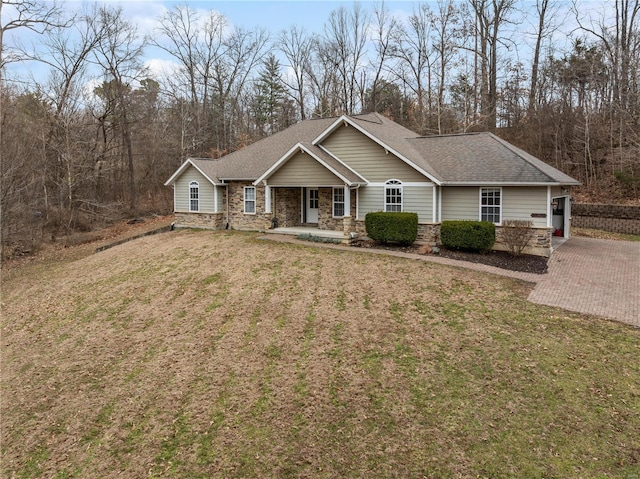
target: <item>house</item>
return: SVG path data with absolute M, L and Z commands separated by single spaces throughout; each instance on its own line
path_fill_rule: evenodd
M 455 134 L 429 137 L 420 136 L 377 113 L 307 120 L 218 159 L 187 159 L 164 184 L 174 186 L 174 208 L 177 227 L 192 227 L 289 232 L 309 231 L 313 234 L 338 237 L 346 240 L 365 234 L 364 220 L 366 213 L 376 211 L 415 211 L 419 218 L 419 241 L 437 244 L 440 225 L 443 220 L 488 220 L 496 224 L 497 237 L 496 248 L 500 249 L 500 225 L 507 219 L 532 220 L 535 234 L 527 252 L 547 256 L 551 253 L 553 235 L 570 235 L 570 188 L 579 182 L 529 154 L 490 133 Z

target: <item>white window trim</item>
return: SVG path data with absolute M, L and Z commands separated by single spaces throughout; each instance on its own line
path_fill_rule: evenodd
M 332 214 L 333 218 L 344 218 L 346 215 L 346 196 L 344 187 L 332 187 Z M 342 204 L 343 211 L 343 215 L 335 215 L 335 208 L 336 204 Z M 335 202 L 335 195 L 337 191 L 342 192 L 342 202 Z
M 383 194 L 383 211 L 388 213 L 387 206 L 392 204 L 387 202 L 387 189 L 389 188 L 400 189 L 400 212 L 404 211 L 404 197 L 403 184 L 401 180 L 395 179 L 389 179 L 384 183 Z
M 482 221 L 482 210 L 483 206 L 482 201 L 482 196 L 483 190 L 498 190 L 500 197 L 500 204 L 498 205 L 499 215 L 499 221 L 493 223 L 498 226 L 502 224 L 503 202 L 503 192 L 502 187 L 479 187 L 479 220 Z
M 188 189 L 189 211 L 190 212 L 198 212 L 201 210 L 199 209 L 200 203 L 199 186 L 199 182 L 194 180 L 189 183 Z M 195 201 L 197 201 L 197 209 L 192 209 L 192 200 L 193 200 L 191 196 L 192 188 L 197 190 L 197 198 L 195 198 Z
M 249 215 L 255 215 L 257 210 L 257 194 L 256 187 L 252 186 L 245 186 L 243 189 L 243 213 Z M 254 212 L 247 212 L 247 202 L 252 200 L 254 207 Z M 247 199 L 247 192 L 249 189 L 253 190 L 253 199 Z

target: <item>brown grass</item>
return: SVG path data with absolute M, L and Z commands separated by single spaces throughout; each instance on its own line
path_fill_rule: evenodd
M 632 477 L 640 471 L 640 330 L 531 304 L 525 300 L 529 285 L 516 281 L 411 260 L 256 240 L 255 234 L 182 231 L 141 239 L 72 261 L 24 265 L 2 289 L 2 473 L 4 477 L 497 477 Z

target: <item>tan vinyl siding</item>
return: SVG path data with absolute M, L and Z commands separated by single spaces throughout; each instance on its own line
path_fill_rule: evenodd
M 564 196 L 562 193 L 562 188 L 559 186 L 552 186 L 551 189 L 551 195 L 552 199 L 554 197 Z
M 372 212 L 382 211 L 384 207 L 384 187 L 373 186 L 369 186 L 365 187 L 361 187 L 358 191 L 358 220 L 364 220 L 367 213 Z
M 479 220 L 479 187 L 442 187 L 442 220 Z
M 267 179 L 269 185 L 278 186 L 339 186 L 345 183 L 316 160 L 308 154 L 299 152 L 290 159 Z
M 418 213 L 419 223 L 427 223 L 432 222 L 433 214 L 432 210 L 433 196 L 432 187 L 420 186 L 403 186 L 403 211 Z M 358 190 L 358 220 L 364 220 L 367 213 L 380 211 L 384 211 L 384 186 L 368 186 L 362 187 Z
M 431 181 L 391 153 L 387 154 L 383 148 L 360 132 L 349 126 L 339 128 L 322 143 L 323 147 L 370 182 L 384 182 L 390 179 L 397 179 L 404 182 L 422 182 Z
M 217 192 L 217 210 L 219 213 L 224 211 L 224 200 L 225 192 L 226 188 L 223 186 L 216 186 Z
M 535 227 L 546 227 L 547 218 L 532 218 L 531 213 L 542 214 L 547 214 L 547 187 L 526 187 L 502 187 L 502 220 L 513 219 L 532 220 Z M 442 192 L 442 220 L 480 220 L 479 203 L 480 187 L 443 187 Z
M 535 218 L 531 217 L 531 213 L 542 214 L 547 214 L 547 187 L 502 187 L 502 220 L 532 220 L 535 227 L 546 227 L 547 223 L 547 218 Z
M 433 187 L 421 186 L 405 186 L 403 189 L 403 211 L 408 212 L 413 212 L 418 213 L 418 218 L 420 223 L 428 223 L 433 221 L 433 212 L 432 208 L 433 202 Z
M 199 212 L 206 213 L 211 213 L 215 212 L 214 207 L 214 186 L 197 170 L 191 166 L 175 181 L 175 188 L 174 192 L 175 198 L 175 212 L 189 212 L 189 183 L 196 180 L 199 184 Z

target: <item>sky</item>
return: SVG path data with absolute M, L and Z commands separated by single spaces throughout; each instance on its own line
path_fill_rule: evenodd
M 191 8 L 204 11 L 215 10 L 225 16 L 231 25 L 247 28 L 262 27 L 274 35 L 293 25 L 303 26 L 307 31 L 321 33 L 331 11 L 343 6 L 349 9 L 353 6 L 354 0 L 288 0 L 284 1 L 258 0 L 212 1 L 206 0 L 98 0 L 98 2 L 113 5 L 121 5 L 128 19 L 137 26 L 140 34 L 153 34 L 157 17 L 178 5 L 188 4 Z M 384 5 L 396 18 L 404 20 L 416 9 L 421 1 L 385 0 Z M 10 65 L 9 76 L 15 78 L 39 77 L 40 66 L 31 61 Z M 536 29 L 532 24 L 521 23 L 513 29 L 520 29 L 521 34 L 513 34 L 514 45 L 526 55 L 532 43 L 532 36 L 527 37 L 523 32 Z M 4 41 L 9 45 L 18 42 L 26 46 L 38 41 L 36 37 L 23 29 L 17 29 L 8 33 Z M 147 64 L 152 66 L 166 64 L 171 59 L 158 48 L 147 48 L 146 53 Z M 578 0 L 581 12 L 601 11 L 603 5 L 613 5 L 613 0 Z M 65 10 L 78 12 L 82 7 L 94 3 L 77 0 L 58 0 Z M 566 41 L 567 33 L 571 28 L 572 16 L 568 15 L 562 21 L 562 30 L 558 35 L 557 42 Z M 535 10 L 536 0 L 520 0 L 517 8 Z M 372 0 L 355 0 L 370 11 L 379 2 Z M 560 5 L 564 5 L 564 13 L 567 13 L 572 0 L 556 0 Z M 2 11 L 2 25 L 6 23 L 8 13 L 6 4 Z M 428 0 L 421 2 L 437 6 L 436 0 Z M 534 20 L 536 15 L 532 15 L 528 21 Z
M 252 29 L 256 27 L 264 28 L 274 35 L 293 25 L 303 26 L 308 32 L 321 32 L 330 12 L 343 6 L 349 8 L 353 6 L 354 0 L 290 0 L 281 1 L 257 0 L 212 1 L 208 0 L 97 0 L 96 3 L 117 6 L 121 5 L 128 20 L 138 26 L 138 33 L 153 35 L 157 18 L 175 6 L 187 4 L 193 9 L 206 11 L 215 10 L 224 15 L 231 25 Z M 28 83 L 30 77 L 41 77 L 45 71 L 43 66 L 31 61 L 9 64 L 8 77 L 17 78 Z M 5 44 L 10 46 L 19 44 L 29 50 L 30 45 L 38 42 L 38 36 L 24 29 L 8 31 L 4 38 Z M 407 17 L 419 2 L 399 0 L 385 0 L 385 5 L 392 13 Z M 167 54 L 156 48 L 146 48 L 147 64 L 158 66 L 171 60 Z M 83 7 L 92 5 L 94 1 L 68 0 L 57 0 L 68 13 L 81 11 Z M 12 13 L 5 4 L 2 11 L 2 25 L 6 23 Z M 379 2 L 371 0 L 355 0 L 367 7 L 371 7 Z M 47 3 L 54 3 L 50 0 L 43 0 Z

